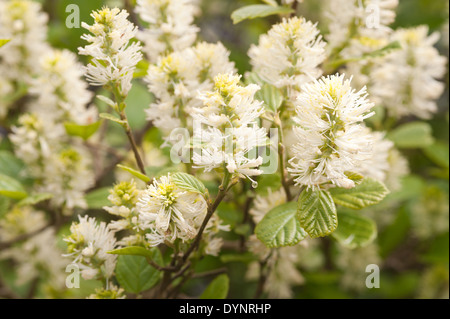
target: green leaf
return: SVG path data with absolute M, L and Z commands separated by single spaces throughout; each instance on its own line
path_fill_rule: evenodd
M 251 19 L 268 16 L 276 14 L 289 14 L 295 12 L 289 7 L 282 6 L 260 5 L 248 5 L 250 6 L 245 6 L 238 9 L 233 12 L 231 16 L 234 24 L 236 24 L 242 21 L 247 19 Z
M 11 40 L 8 39 L 0 39 L 0 48 L 6 44 Z
M 142 256 L 148 258 L 152 258 L 152 260 L 155 256 L 155 252 L 154 251 L 155 249 L 150 250 L 140 246 L 131 246 L 127 247 L 113 250 L 112 251 L 108 251 L 109 254 L 124 255 Z M 159 262 L 161 261 L 160 259 Z
M 67 122 L 64 123 L 64 126 L 68 135 L 73 136 L 81 137 L 84 141 L 85 140 L 89 139 L 92 135 L 96 133 L 99 128 L 101 124 L 101 120 L 91 124 L 85 125 L 79 125 L 75 123 L 71 123 Z
M 363 247 L 373 242 L 377 235 L 377 228 L 375 222 L 369 218 L 361 215 L 355 212 L 339 212 L 338 219 L 339 217 L 339 225 L 335 232 L 332 233 L 332 236 L 342 245 L 351 249 L 359 247 Z
M 85 199 L 89 209 L 101 209 L 105 206 L 108 206 L 112 204 L 111 203 L 108 199 L 109 194 L 110 196 L 110 187 L 105 187 L 103 188 L 97 189 L 85 195 Z
M 121 126 L 125 126 L 127 122 L 116 117 L 108 113 L 100 113 L 99 116 L 101 118 L 109 120 L 117 123 L 121 125 Z
M 398 148 L 423 148 L 429 146 L 433 144 L 434 140 L 432 136 L 432 127 L 427 123 L 418 121 L 405 124 L 395 129 L 388 134 L 387 138 L 394 142 Z
M 380 182 L 370 178 L 365 178 L 361 183 L 353 188 L 349 189 L 339 188 L 334 188 L 330 190 L 331 195 L 335 203 L 342 206 L 353 209 L 361 209 L 369 206 L 374 205 L 382 201 L 389 193 L 389 191 L 384 184 Z
M 338 221 L 336 208 L 330 193 L 328 191 L 320 190 L 304 190 L 299 197 L 297 217 L 300 223 L 300 226 L 309 234 L 311 238 L 323 237 L 328 235 L 336 229 L 338 225 Z
M 14 179 L 6 175 L 0 174 L 0 195 L 1 195 L 14 199 L 20 200 L 26 197 L 27 197 L 27 193 L 21 184 L 21 183 Z
M 17 203 L 17 206 L 30 206 L 35 205 L 39 203 L 50 199 L 54 197 L 54 195 L 49 193 L 40 193 L 42 194 L 37 194 L 29 196 Z
M 267 247 L 271 248 L 289 246 L 293 246 L 305 238 L 306 234 L 300 225 L 300 222 L 296 219 L 297 209 L 297 204 L 294 202 L 289 202 L 276 207 L 267 213 L 264 217 L 258 224 L 255 229 L 255 233 L 258 239 L 262 241 Z
M 276 112 L 281 105 L 283 101 L 283 96 L 280 90 L 274 86 L 269 84 L 264 84 L 261 89 L 256 93 L 255 98 L 261 101 L 263 101 L 265 106 L 268 111 Z
M 202 194 L 206 194 L 207 190 L 203 183 L 195 177 L 189 174 L 180 172 L 172 175 L 172 179 L 175 184 L 180 188 L 188 191 Z
M 224 299 L 227 297 L 229 288 L 229 277 L 225 274 L 221 274 L 214 279 L 205 290 L 200 297 L 200 299 Z
M 8 175 L 9 176 L 14 178 L 20 175 L 20 173 L 24 167 L 24 164 L 10 152 L 8 151 L 0 151 L 0 174 Z
M 399 41 L 393 41 L 384 47 L 380 49 L 373 51 L 364 55 L 363 55 L 362 59 L 382 57 L 392 52 L 392 51 L 401 49 L 402 47 Z
M 433 144 L 423 149 L 423 150 L 427 157 L 431 160 L 436 164 L 444 168 L 449 168 L 449 145 L 441 142 L 437 142 Z
M 116 166 L 130 173 L 134 176 L 138 178 L 146 183 L 148 183 L 152 180 L 147 176 L 145 175 L 140 172 L 133 169 L 129 167 L 122 165 L 120 165 L 120 164 Z
M 161 272 L 148 264 L 146 257 L 131 255 L 119 255 L 116 268 L 116 277 L 120 285 L 128 292 L 137 294 L 141 292 L 149 289 L 155 285 L 160 279 Z M 159 249 L 154 249 L 152 259 L 153 260 L 158 263 L 162 263 L 162 257 Z
M 263 2 L 270 5 L 275 7 L 279 5 L 278 4 L 275 0 L 262 0 L 262 2 Z
M 10 204 L 10 199 L 6 197 L 2 196 L 0 196 L 0 219 L 8 212 Z
M 358 173 L 352 172 L 345 172 L 345 175 L 356 184 L 358 184 L 362 182 L 364 178 L 364 176 Z

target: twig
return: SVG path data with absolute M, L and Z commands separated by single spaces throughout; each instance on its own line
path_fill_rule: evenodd
M 49 224 L 34 231 L 26 234 L 21 235 L 11 240 L 4 242 L 0 242 L 0 251 L 10 248 L 10 247 L 19 242 L 24 241 L 38 234 L 51 227 L 53 226 L 50 224 Z
M 230 185 L 230 174 L 226 171 L 223 183 L 219 188 L 219 192 L 214 202 L 210 205 L 209 205 L 207 213 L 199 230 L 193 242 L 189 248 L 183 256 L 181 261 L 181 265 L 185 263 L 193 251 L 197 249 L 200 242 L 202 238 L 203 233 L 210 219 L 216 210 L 217 208 L 224 198 L 229 188 L 235 184 Z
M 273 251 L 271 251 L 267 257 L 262 261 L 259 263 L 260 267 L 260 275 L 256 292 L 255 291 L 254 299 L 259 299 L 263 293 L 267 278 L 270 272 L 270 268 L 268 266 L 268 261 L 270 260 Z
M 220 274 L 225 273 L 227 272 L 227 268 L 223 267 L 224 268 L 220 268 L 209 271 L 204 272 L 195 274 L 191 277 L 194 278 L 201 278 L 209 276 L 212 276 Z
M 133 134 L 130 126 L 128 122 L 128 118 L 123 110 L 121 113 L 120 111 L 120 116 L 121 120 L 125 121 L 126 123 L 124 128 L 134 154 L 137 163 L 140 170 L 142 174 L 146 175 L 145 166 L 141 156 L 138 149 L 135 138 Z

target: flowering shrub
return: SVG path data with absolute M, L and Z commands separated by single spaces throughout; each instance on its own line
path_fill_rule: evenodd
M 408 297 L 431 298 L 448 297 L 448 147 L 448 94 L 446 90 L 448 45 L 448 14 L 427 12 L 433 18 L 440 14 L 441 24 L 412 26 L 402 15 L 403 1 L 394 0 L 304 0 L 230 1 L 154 0 L 84 2 L 81 30 L 67 24 L 78 15 L 76 10 L 69 16 L 64 1 L 49 15 L 40 3 L 30 0 L 0 0 L 0 297 L 15 298 L 249 298 Z M 370 277 L 366 269 L 381 268 L 381 278 Z M 58 13 L 66 25 L 54 18 Z

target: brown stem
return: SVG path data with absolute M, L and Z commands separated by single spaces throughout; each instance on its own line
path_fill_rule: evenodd
M 145 166 L 143 161 L 139 153 L 135 138 L 133 134 L 126 115 L 124 111 L 120 112 L 120 119 L 126 122 L 125 127 L 125 131 L 129 141 L 135 157 L 137 163 L 140 170 L 142 174 L 146 175 Z
M 225 181 L 230 177 L 226 177 L 222 184 L 219 188 L 219 192 L 214 202 L 210 205 L 209 205 L 207 213 L 199 230 L 196 237 L 195 237 L 194 241 L 186 252 L 183 256 L 181 261 L 181 265 L 185 263 L 189 257 L 198 247 L 202 238 L 203 233 L 209 221 L 214 213 L 217 209 L 217 208 L 224 198 L 229 188 L 229 181 Z

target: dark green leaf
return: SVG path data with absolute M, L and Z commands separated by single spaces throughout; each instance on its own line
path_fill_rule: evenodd
M 293 11 L 290 7 L 280 6 L 275 7 L 270 5 L 248 5 L 250 6 L 245 6 L 238 9 L 233 12 L 231 16 L 234 24 L 236 24 L 242 21 L 247 19 L 251 19 L 273 15 L 278 14 L 289 14 L 293 12 Z
M 148 264 L 146 257 L 130 255 L 119 255 L 116 268 L 116 276 L 119 283 L 126 291 L 137 294 L 141 292 L 149 289 L 155 285 L 160 279 L 161 272 Z M 152 259 L 153 260 L 158 263 L 162 263 L 162 258 L 158 249 L 155 249 Z
M 334 188 L 330 190 L 333 199 L 336 204 L 353 209 L 361 209 L 378 203 L 384 199 L 389 192 L 383 183 L 370 178 L 365 178 L 361 183 L 353 188 L 349 189 L 339 188 Z
M 269 248 L 289 246 L 293 246 L 305 238 L 306 234 L 304 230 L 301 227 L 299 222 L 296 218 L 297 210 L 297 205 L 294 201 L 289 203 L 283 204 L 273 209 L 265 215 L 263 219 L 258 224 L 255 229 L 255 233 L 259 240 L 260 240 Z
M 205 290 L 200 297 L 200 299 L 224 299 L 227 297 L 229 288 L 229 279 L 227 275 L 225 274 L 221 274 L 215 278 Z

